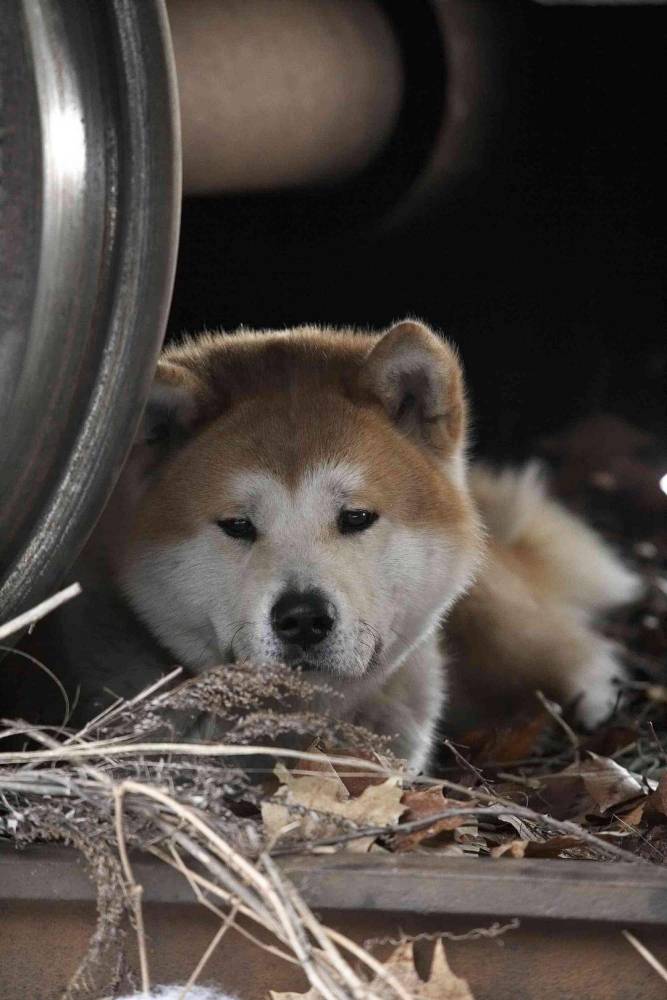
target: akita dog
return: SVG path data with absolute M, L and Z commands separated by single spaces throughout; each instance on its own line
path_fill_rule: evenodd
M 105 514 L 74 573 L 83 583 L 85 593 L 48 624 L 66 671 L 82 688 L 79 719 L 101 709 L 107 689 L 127 697 L 175 662 L 196 673 L 224 661 L 283 662 L 316 672 L 341 691 L 343 716 L 393 738 L 393 750 L 417 770 L 426 766 L 444 710 L 447 686 L 446 617 L 453 605 L 454 700 L 450 707 L 453 723 L 474 711 L 476 691 L 483 702 L 537 688 L 568 702 L 578 695 L 588 724 L 612 710 L 618 665 L 612 647 L 590 628 L 591 615 L 633 596 L 637 583 L 594 534 L 546 497 L 534 474 L 467 473 L 466 406 L 462 371 L 455 348 L 419 322 L 408 319 L 377 335 L 308 327 L 285 332 L 207 333 L 164 351 L 140 435 Z

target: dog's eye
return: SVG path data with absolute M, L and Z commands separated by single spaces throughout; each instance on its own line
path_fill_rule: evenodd
M 257 538 L 257 532 L 253 522 L 246 518 L 230 518 L 217 521 L 218 526 L 231 538 L 253 541 Z
M 341 533 L 345 534 L 363 531 L 370 527 L 378 518 L 378 514 L 371 511 L 360 509 L 353 509 L 351 510 L 342 510 L 339 515 L 338 520 L 338 526 Z

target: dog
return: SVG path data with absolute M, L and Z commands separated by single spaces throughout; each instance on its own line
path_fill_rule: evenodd
M 194 674 L 223 662 L 282 662 L 321 677 L 343 697 L 335 713 L 391 738 L 393 751 L 417 771 L 427 767 L 443 717 L 453 724 L 474 717 L 476 701 L 486 711 L 538 689 L 565 702 L 579 697 L 583 722 L 593 724 L 612 710 L 620 667 L 616 650 L 592 628 L 596 614 L 635 595 L 636 580 L 591 530 L 547 497 L 536 471 L 494 473 L 467 467 L 467 402 L 457 349 L 421 322 L 409 318 L 378 334 L 308 327 L 287 331 L 205 333 L 164 350 L 135 445 L 101 521 L 74 571 L 85 593 L 46 622 L 46 646 L 69 686 L 79 685 L 78 720 L 96 715 L 112 693 L 130 698 L 176 662 Z

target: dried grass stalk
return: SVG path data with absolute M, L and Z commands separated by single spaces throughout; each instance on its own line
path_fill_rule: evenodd
M 381 1000 L 368 984 L 372 975 L 382 974 L 387 996 L 411 1000 L 401 984 L 362 948 L 323 926 L 272 861 L 262 840 L 258 808 L 266 793 L 241 766 L 244 760 L 261 755 L 268 770 L 279 757 L 321 760 L 321 755 L 252 741 L 250 737 L 276 731 L 273 708 L 257 710 L 255 701 L 248 697 L 249 668 L 224 667 L 170 690 L 156 684 L 129 702 L 117 702 L 79 732 L 54 735 L 25 722 L 5 721 L 0 737 L 10 734 L 32 741 L 33 748 L 0 753 L 0 831 L 21 846 L 36 841 L 57 841 L 77 847 L 85 856 L 97 887 L 98 921 L 88 952 L 65 994 L 67 999 L 99 996 L 118 988 L 125 944 L 123 921 L 129 919 L 138 942 L 141 988 L 148 993 L 151 983 L 142 904 L 142 889 L 132 870 L 131 853 L 143 848 L 177 869 L 193 888 L 196 901 L 217 913 L 222 924 L 188 978 L 192 986 L 229 928 L 234 927 L 264 947 L 300 965 L 311 984 L 325 1000 Z M 319 690 L 290 671 L 254 667 L 252 686 L 275 699 L 300 699 L 302 705 L 318 696 Z M 358 747 L 370 746 L 370 734 L 325 720 L 307 709 L 291 712 L 292 734 L 351 740 Z M 223 743 L 173 741 L 172 734 L 192 722 L 195 734 L 203 716 L 235 734 Z M 391 773 L 392 768 L 366 759 L 343 756 L 331 759 L 362 772 Z M 272 936 L 274 944 L 266 945 L 247 930 L 249 921 Z M 368 969 L 367 977 L 354 968 L 346 954 Z

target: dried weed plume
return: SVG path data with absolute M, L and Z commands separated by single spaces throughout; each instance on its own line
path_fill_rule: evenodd
M 128 921 L 138 941 L 141 989 L 148 994 L 151 983 L 144 928 L 141 887 L 135 881 L 130 857 L 137 850 L 148 852 L 186 878 L 197 901 L 220 918 L 216 945 L 232 925 L 263 947 L 301 965 L 311 985 L 326 1000 L 410 996 L 398 980 L 369 953 L 320 922 L 272 860 L 261 820 L 261 805 L 272 790 L 263 783 L 278 759 L 321 760 L 321 755 L 302 750 L 316 737 L 331 745 L 350 744 L 363 753 L 379 742 L 370 733 L 320 715 L 311 707 L 323 689 L 292 670 L 271 665 L 229 665 L 176 685 L 178 670 L 130 701 L 118 701 L 78 732 L 50 731 L 22 722 L 3 720 L 0 735 L 5 747 L 21 742 L 25 749 L 0 753 L 0 835 L 20 847 L 40 841 L 71 845 L 83 854 L 97 891 L 97 924 L 86 955 L 64 994 L 64 1000 L 116 995 L 128 978 L 125 951 Z M 346 756 L 339 759 L 349 769 L 391 775 L 392 764 Z M 193 986 L 204 964 L 204 957 L 193 970 L 189 983 Z M 259 941 L 269 931 L 273 944 Z M 340 820 L 343 831 L 354 825 Z

